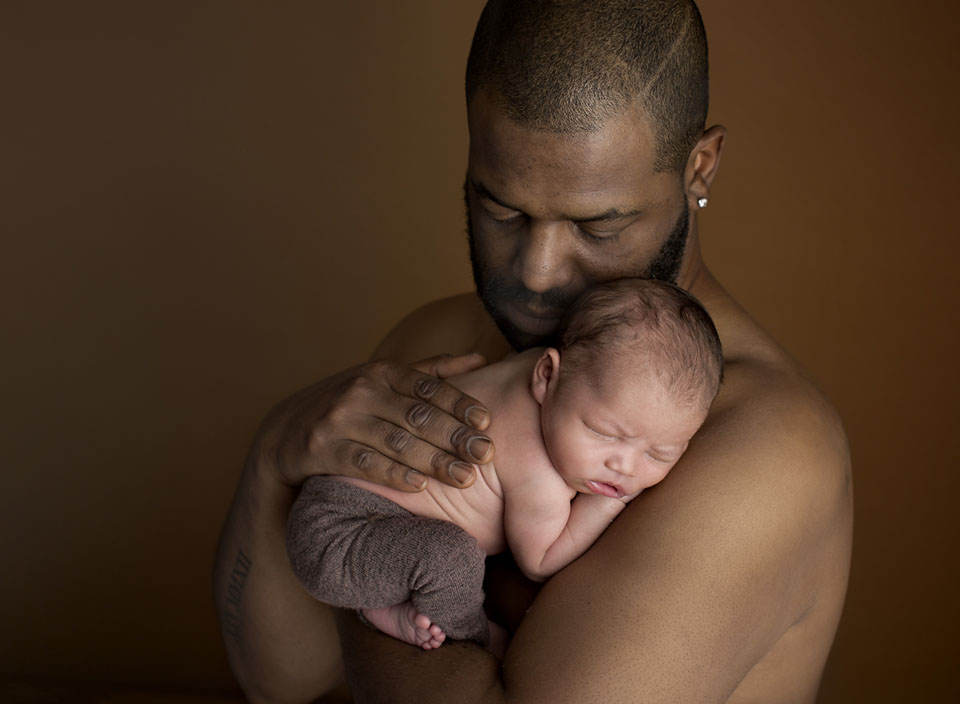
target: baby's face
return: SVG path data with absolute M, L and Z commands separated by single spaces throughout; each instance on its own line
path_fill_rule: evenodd
M 631 498 L 644 489 L 658 483 L 677 462 L 705 418 L 707 410 L 679 403 L 666 392 L 656 380 L 605 373 L 599 386 L 588 383 L 584 374 L 562 379 L 541 401 L 541 423 L 546 449 L 555 467 L 569 486 L 579 492 L 599 494 L 616 498 Z

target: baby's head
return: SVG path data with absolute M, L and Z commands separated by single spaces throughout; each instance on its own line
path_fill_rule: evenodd
M 534 368 L 531 391 L 541 407 L 541 425 L 546 449 L 559 474 L 577 491 L 617 497 L 631 496 L 660 481 L 676 463 L 703 422 L 718 391 L 724 373 L 720 339 L 710 317 L 696 298 L 675 286 L 651 280 L 621 279 L 589 289 L 574 303 L 565 320 L 560 349 L 545 349 Z

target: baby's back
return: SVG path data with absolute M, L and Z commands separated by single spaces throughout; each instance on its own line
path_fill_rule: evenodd
M 493 464 L 479 466 L 476 480 L 472 486 L 465 489 L 454 488 L 430 478 L 427 486 L 423 491 L 412 493 L 404 492 L 363 480 L 350 477 L 334 477 L 339 480 L 349 483 L 387 498 L 415 515 L 450 521 L 465 530 L 477 540 L 480 548 L 489 555 L 499 553 L 506 549 L 506 544 L 503 523 L 503 501 L 501 488 Z
M 497 464 L 501 472 L 538 471 L 552 476 L 554 472 L 543 448 L 540 432 L 539 407 L 531 397 L 528 389 L 530 372 L 537 357 L 536 353 L 518 355 L 447 381 L 486 404 L 493 418 L 485 433 L 494 441 L 497 455 L 494 463 L 479 466 L 474 484 L 466 489 L 452 487 L 431 478 L 423 492 L 407 493 L 360 479 L 342 477 L 338 478 L 391 500 L 414 514 L 453 522 L 476 538 L 480 546 L 488 555 L 502 552 L 507 548 L 504 527 L 504 497 Z

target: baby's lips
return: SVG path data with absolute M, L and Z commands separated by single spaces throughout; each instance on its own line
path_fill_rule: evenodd
M 624 495 L 622 491 L 618 486 L 604 482 L 599 482 L 592 480 L 587 480 L 587 485 L 595 493 L 612 498 L 620 498 Z

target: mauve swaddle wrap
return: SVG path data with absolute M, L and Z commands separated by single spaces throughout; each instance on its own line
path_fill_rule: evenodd
M 449 638 L 475 641 L 486 646 L 489 637 L 487 620 L 483 608 L 484 554 L 473 537 L 454 523 L 415 515 L 389 500 L 348 483 L 325 477 L 311 477 L 303 486 L 290 514 L 287 535 L 287 551 L 295 574 L 310 594 L 320 601 L 334 606 L 353 609 L 386 607 L 411 600 L 417 609 L 442 628 Z

